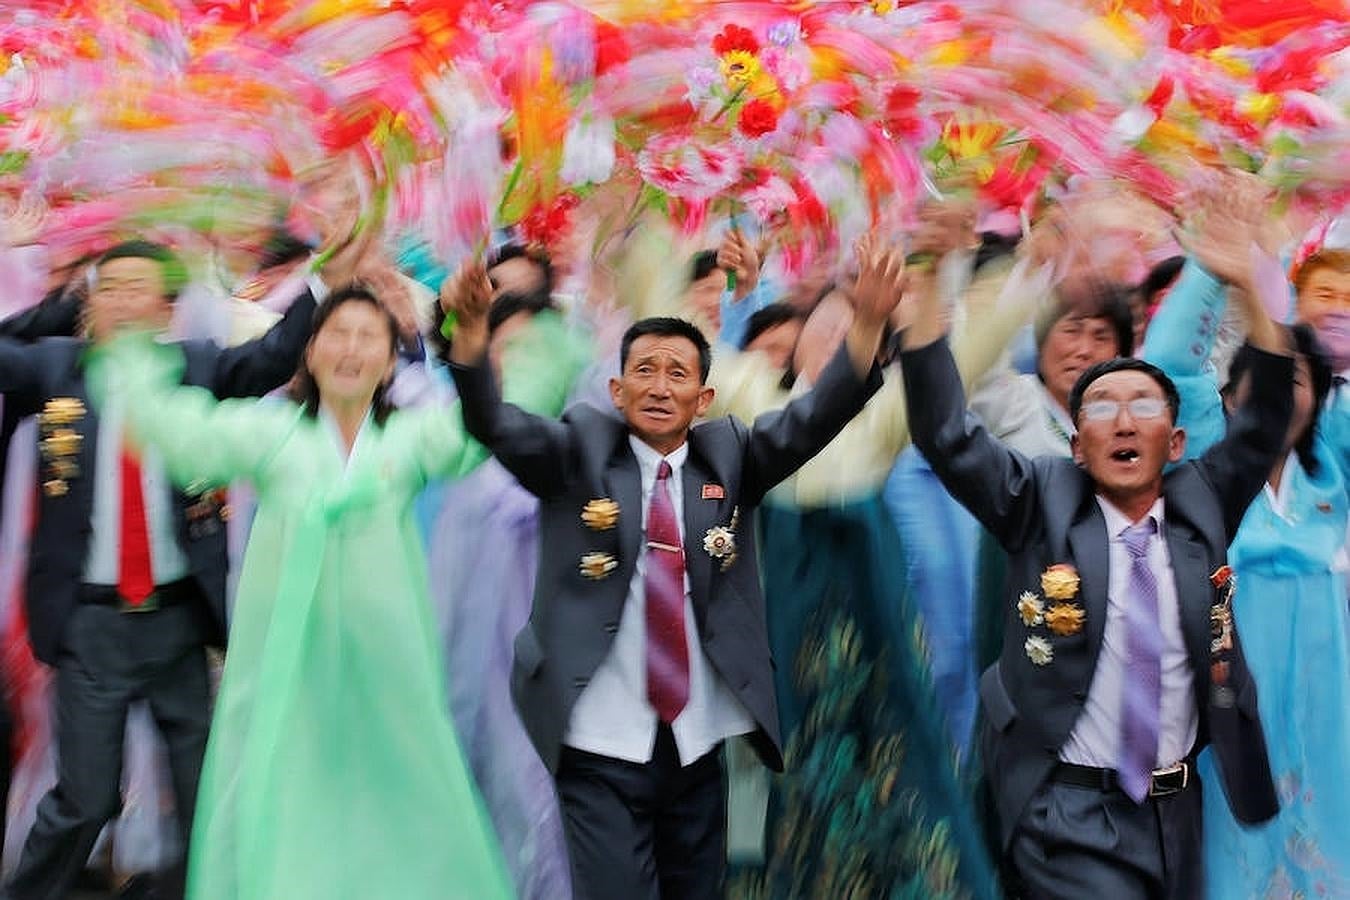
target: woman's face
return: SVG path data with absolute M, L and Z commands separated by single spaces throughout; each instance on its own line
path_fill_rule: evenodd
M 362 301 L 347 301 L 335 310 L 313 336 L 306 352 L 306 363 L 314 379 L 322 402 L 337 404 L 371 404 L 376 389 L 392 377 L 395 361 L 389 322 L 385 313 L 371 303 Z

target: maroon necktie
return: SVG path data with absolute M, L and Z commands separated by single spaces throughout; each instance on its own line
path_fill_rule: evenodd
M 668 462 L 661 460 L 649 506 L 647 524 L 647 558 L 645 580 L 648 699 L 663 723 L 672 723 L 687 704 L 689 693 L 689 664 L 684 611 L 684 554 L 678 525 L 667 484 L 672 471 Z

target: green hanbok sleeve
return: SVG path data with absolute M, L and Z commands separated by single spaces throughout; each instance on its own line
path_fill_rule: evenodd
M 299 410 L 293 405 L 254 400 L 218 400 L 209 390 L 180 383 L 185 364 L 182 350 L 176 345 L 157 342 L 148 334 L 122 336 L 91 353 L 89 364 L 97 393 L 104 403 L 115 394 L 123 405 L 130 433 L 136 441 L 153 447 L 160 455 L 172 480 L 179 485 L 200 484 L 223 486 L 240 477 L 259 484 L 268 461 L 299 419 Z

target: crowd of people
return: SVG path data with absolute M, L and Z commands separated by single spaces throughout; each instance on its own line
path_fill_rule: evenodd
M 50 271 L 46 299 L 0 324 L 5 457 L 0 573 L 8 616 L 4 660 L 13 739 L 3 898 L 51 900 L 108 877 L 128 896 L 227 898 L 1052 898 L 1350 897 L 1350 599 L 1350 403 L 1339 375 L 1350 367 L 1350 246 L 1342 223 L 1313 225 L 1277 208 L 1257 177 L 1216 169 L 1178 209 L 1162 209 L 1114 182 L 1084 179 L 1011 233 L 982 230 L 982 209 L 956 186 L 919 204 L 909 228 L 878 229 L 803 268 L 782 265 L 777 241 L 730 223 L 692 242 L 645 218 L 597 251 L 581 240 L 542 247 L 499 232 L 449 272 L 360 208 L 359 171 L 339 166 L 306 199 L 324 230 L 316 247 L 278 227 L 252 256 L 172 248 L 137 235 Z

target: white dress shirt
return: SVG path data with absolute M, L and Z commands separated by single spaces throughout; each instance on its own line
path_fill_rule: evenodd
M 90 542 L 84 570 L 84 580 L 90 584 L 116 587 L 118 583 L 121 533 L 121 454 L 123 443 L 123 406 L 116 383 L 112 381 L 107 386 L 108 401 L 100 410 L 93 478 L 93 499 Z M 151 448 L 141 451 L 140 461 L 142 488 L 150 546 L 153 578 L 156 585 L 165 585 L 189 575 L 188 561 L 178 543 L 174 515 L 174 499 L 170 482 L 158 455 Z M 115 379 L 113 372 L 106 376 Z
M 1100 495 L 1096 498 L 1105 518 L 1109 542 L 1109 580 L 1108 603 L 1102 646 L 1083 711 L 1060 753 L 1061 761 L 1102 768 L 1115 768 L 1120 754 L 1123 698 L 1128 662 L 1128 642 L 1126 612 L 1132 558 L 1121 534 L 1135 524 Z M 1143 519 L 1153 517 L 1158 528 L 1148 541 L 1147 562 L 1158 584 L 1157 600 L 1162 638 L 1161 665 L 1161 702 L 1157 768 L 1167 767 L 1184 758 L 1193 747 L 1198 731 L 1198 713 L 1195 701 L 1194 680 L 1183 633 L 1177 592 L 1165 536 L 1164 503 L 1160 497 Z
M 610 651 L 575 704 L 564 738 L 565 746 L 638 764 L 652 759 L 658 724 L 657 714 L 647 699 L 645 615 L 646 518 L 662 455 L 630 434 L 630 444 L 638 462 L 641 478 L 644 538 L 617 633 Z M 751 732 L 755 726 L 751 715 L 725 684 L 700 646 L 687 572 L 685 576 L 685 629 L 689 652 L 689 700 L 671 727 L 682 766 L 698 760 L 726 738 Z M 665 458 L 673 471 L 666 485 L 683 539 L 684 533 L 681 471 L 688 454 L 687 442 Z

